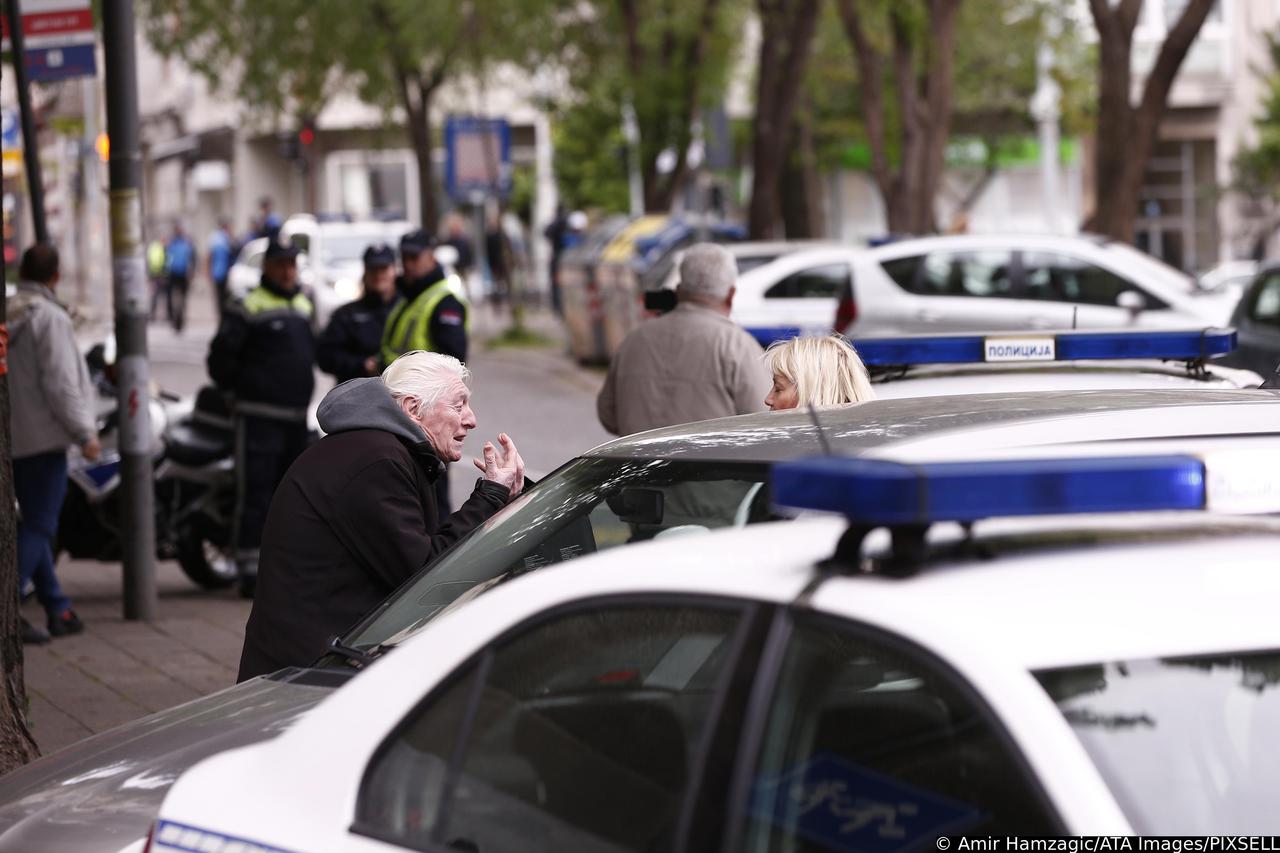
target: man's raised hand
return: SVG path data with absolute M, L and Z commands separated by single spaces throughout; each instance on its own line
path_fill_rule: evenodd
M 483 473 L 483 478 L 507 486 L 512 499 L 523 490 L 524 478 L 524 462 L 512 440 L 507 434 L 501 433 L 497 436 L 502 449 L 496 448 L 492 442 L 486 442 L 483 449 L 483 459 L 473 459 L 473 463 Z

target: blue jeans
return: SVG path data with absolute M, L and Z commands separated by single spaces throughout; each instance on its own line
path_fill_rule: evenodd
M 13 459 L 15 490 L 21 516 L 18 526 L 18 554 L 20 590 L 30 581 L 34 583 L 37 598 L 52 618 L 69 609 L 72 604 L 61 589 L 54 570 L 55 561 L 52 546 L 67 485 L 67 463 L 64 451 Z

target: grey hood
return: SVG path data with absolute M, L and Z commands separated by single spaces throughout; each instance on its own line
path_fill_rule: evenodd
M 317 410 L 317 419 L 320 427 L 327 434 L 363 429 L 376 429 L 388 432 L 403 440 L 416 445 L 429 440 L 423 430 L 403 412 L 379 377 L 352 379 L 335 387 L 324 396 Z
M 0 777 L 0 851 L 10 853 L 112 853 L 144 838 L 158 813 L 162 800 L 179 775 L 198 761 L 225 750 L 266 740 L 279 734 L 341 683 L 341 679 L 320 677 L 323 672 L 311 670 L 253 680 L 97 735 Z

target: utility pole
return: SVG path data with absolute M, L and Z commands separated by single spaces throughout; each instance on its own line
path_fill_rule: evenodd
M 19 0 L 4 0 L 10 36 L 12 62 L 19 103 L 23 142 L 23 152 L 36 242 L 47 243 L 49 239 L 44 201 L 44 186 L 42 177 L 34 118 L 25 63 L 24 38 Z
M 110 141 L 109 170 L 111 237 L 118 382 L 119 444 L 123 499 L 123 584 L 124 618 L 131 620 L 154 621 L 158 608 L 154 560 L 155 537 L 153 502 L 152 440 L 150 423 L 149 368 L 146 339 L 149 298 L 142 248 L 140 189 L 141 176 L 133 0 L 103 0 L 102 9 L 108 133 Z

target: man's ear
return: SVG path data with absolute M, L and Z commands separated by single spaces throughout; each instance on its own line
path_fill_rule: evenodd
M 731 286 L 726 297 L 724 304 L 728 307 L 732 305 L 736 292 L 736 286 Z
M 421 402 L 418 398 L 410 396 L 400 396 L 397 401 L 404 414 L 412 420 L 416 422 L 421 409 Z

